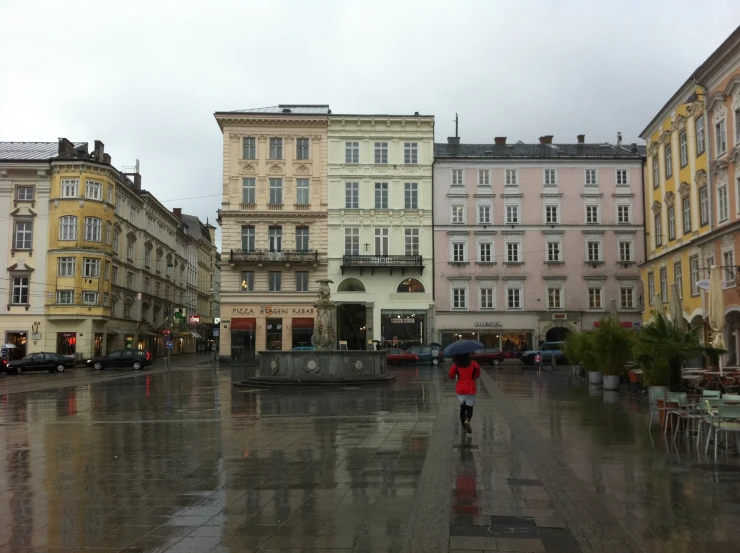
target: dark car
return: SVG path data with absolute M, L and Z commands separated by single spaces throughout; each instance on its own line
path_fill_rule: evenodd
M 110 353 L 106 356 L 102 356 L 91 358 L 86 361 L 86 366 L 91 367 L 96 370 L 112 367 L 131 367 L 136 370 L 140 370 L 145 366 L 152 364 L 152 357 L 150 352 L 145 350 L 125 349 L 126 350 L 115 351 Z
M 499 365 L 507 356 L 500 350 L 496 348 L 483 348 L 473 352 L 471 355 L 471 359 L 476 361 L 481 364 Z
M 393 348 L 388 350 L 387 355 L 386 353 L 387 364 L 401 365 L 415 363 L 420 359 L 416 354 L 406 352 L 406 351 L 397 348 Z
M 8 363 L 6 359 L 4 358 L 0 358 L 0 372 L 6 372 Z
M 520 358 L 523 363 L 527 365 L 533 365 L 535 356 L 539 351 L 542 356 L 542 363 L 548 365 L 552 363 L 552 358 L 555 357 L 556 364 L 567 364 L 567 361 L 562 350 L 564 346 L 564 342 L 545 342 L 537 349 L 524 352 Z
M 35 352 L 27 355 L 21 359 L 10 361 L 7 365 L 7 373 L 20 374 L 25 371 L 32 371 L 45 370 L 51 372 L 62 372 L 66 369 L 75 367 L 75 363 L 74 359 L 57 353 L 47 352 Z
M 430 363 L 434 365 L 438 365 L 443 360 L 442 349 L 435 345 L 420 345 L 416 346 L 413 346 L 405 350 L 409 353 L 415 354 L 419 358 L 419 362 L 424 363 Z

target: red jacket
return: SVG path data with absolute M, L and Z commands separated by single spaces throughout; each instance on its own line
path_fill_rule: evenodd
M 458 367 L 457 365 L 453 364 L 449 372 L 449 378 L 454 380 L 457 375 L 458 379 L 456 387 L 456 394 L 463 395 L 476 395 L 476 384 L 475 379 L 480 378 L 480 366 L 474 361 L 467 367 Z

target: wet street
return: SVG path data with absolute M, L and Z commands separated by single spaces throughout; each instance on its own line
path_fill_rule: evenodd
M 461 433 L 454 387 L 443 368 L 415 367 L 396 369 L 397 381 L 387 386 L 322 390 L 257 390 L 231 387 L 230 370 L 193 356 L 175 362 L 172 372 L 159 365 L 145 372 L 72 370 L 62 374 L 29 374 L 0 377 L 2 416 L 0 434 L 0 553 L 64 551 L 191 552 L 392 552 L 401 551 L 632 552 L 736 552 L 740 519 L 740 461 L 734 449 L 721 449 L 717 463 L 695 450 L 691 441 L 666 442 L 656 428 L 647 431 L 647 402 L 621 394 L 609 394 L 589 387 L 565 369 L 539 376 L 516 366 L 484 370 L 470 438 Z

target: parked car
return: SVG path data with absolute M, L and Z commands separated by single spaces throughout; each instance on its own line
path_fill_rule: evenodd
M 150 352 L 145 350 L 126 349 L 112 352 L 105 356 L 94 357 L 86 361 L 86 366 L 91 367 L 96 370 L 112 367 L 131 367 L 136 370 L 140 370 L 145 366 L 152 364 L 152 357 Z
M 292 351 L 313 351 L 315 350 L 314 346 L 296 346 L 292 348 Z
M 0 372 L 6 372 L 8 363 L 6 359 L 4 358 L 0 358 Z
M 387 355 L 386 353 L 387 364 L 402 365 L 416 363 L 419 359 L 418 355 L 411 353 L 405 351 L 397 348 L 393 348 L 388 350 Z
M 32 371 L 45 370 L 51 372 L 62 372 L 68 368 L 73 368 L 75 365 L 74 359 L 57 353 L 49 352 L 35 352 L 27 355 L 21 359 L 11 361 L 7 363 L 7 373 L 20 374 L 25 371 Z
M 534 365 L 534 358 L 537 352 L 540 352 L 542 356 L 542 364 L 552 364 L 552 357 L 554 356 L 557 364 L 567 364 L 567 361 L 562 350 L 564 346 L 564 342 L 545 342 L 540 348 L 524 352 L 520 358 L 523 363 L 527 365 Z
M 476 361 L 481 364 L 499 365 L 506 357 L 503 351 L 496 348 L 483 348 L 473 352 L 471 355 L 471 359 Z
M 430 363 L 437 366 L 443 359 L 442 348 L 435 345 L 419 345 L 407 348 L 406 352 L 417 355 L 420 363 Z

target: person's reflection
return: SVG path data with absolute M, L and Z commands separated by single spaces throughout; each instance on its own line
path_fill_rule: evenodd
M 477 474 L 476 465 L 473 453 L 465 446 L 467 444 L 461 444 L 460 451 L 460 458 L 455 473 L 456 480 L 455 491 L 455 502 L 453 506 L 453 511 L 458 514 L 463 515 L 479 515 L 479 507 L 477 499 Z

